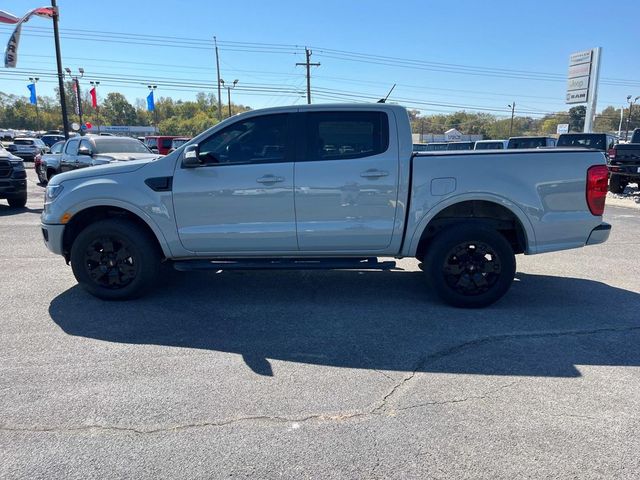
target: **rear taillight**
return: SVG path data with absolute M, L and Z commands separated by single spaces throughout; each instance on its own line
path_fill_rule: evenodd
M 607 153 L 608 153 L 608 155 L 611 160 L 615 159 L 616 155 L 616 148 L 614 147 L 612 148 L 610 148 Z
M 604 215 L 605 201 L 607 193 L 608 181 L 608 168 L 604 165 L 596 165 L 590 167 L 587 172 L 586 197 L 588 206 L 592 214 L 598 216 Z

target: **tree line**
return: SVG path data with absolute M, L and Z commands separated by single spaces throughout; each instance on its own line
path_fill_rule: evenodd
M 217 98 L 211 93 L 199 92 L 193 101 L 174 100 L 170 97 L 161 96 L 155 100 L 155 112 L 147 111 L 146 99 L 137 99 L 133 105 L 119 92 L 110 92 L 103 98 L 99 98 L 97 110 L 92 107 L 88 87 L 82 90 L 83 120 L 94 125 L 154 125 L 156 120 L 161 134 L 192 136 L 218 123 L 218 109 Z M 461 111 L 445 114 L 422 115 L 416 110 L 409 110 L 413 133 L 438 134 L 454 128 L 465 134 L 479 134 L 488 139 L 501 139 L 510 137 L 511 118 L 499 118 L 492 114 Z M 59 95 L 56 87 L 56 97 L 38 96 L 38 112 L 28 98 L 0 92 L 0 128 L 35 130 L 45 130 L 62 129 Z M 557 112 L 538 118 L 527 116 L 515 116 L 511 136 L 528 135 L 554 134 L 558 124 L 569 124 L 570 131 L 579 132 L 583 129 L 586 110 L 585 106 L 577 106 L 563 112 Z M 621 109 L 608 105 L 596 116 L 594 131 L 617 132 L 620 120 Z M 65 85 L 65 93 L 70 122 L 80 121 L 74 111 L 75 102 L 71 81 Z M 629 124 L 630 130 L 640 127 L 640 104 L 633 109 Z M 249 110 L 247 106 L 231 103 L 232 115 Z M 623 111 L 622 132 L 626 131 L 628 108 Z M 227 105 L 222 106 L 222 119 L 228 116 Z
M 479 134 L 488 139 L 505 139 L 511 136 L 548 135 L 556 133 L 558 124 L 569 124 L 569 132 L 583 132 L 586 110 L 586 106 L 571 107 L 568 111 L 551 113 L 539 118 L 535 118 L 528 116 L 514 116 L 513 126 L 511 130 L 511 118 L 499 118 L 492 114 L 461 111 L 448 114 L 425 115 L 421 116 L 417 110 L 409 110 L 413 133 L 443 133 L 452 128 L 459 130 L 463 134 Z M 593 131 L 600 132 L 617 132 L 620 124 L 621 108 L 608 106 L 596 115 Z M 628 124 L 630 131 L 636 128 L 640 128 L 640 105 L 633 107 Z M 622 136 L 626 130 L 629 109 L 625 107 L 623 111 Z

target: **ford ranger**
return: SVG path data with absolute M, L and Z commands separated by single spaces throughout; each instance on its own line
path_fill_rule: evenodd
M 490 305 L 505 294 L 514 280 L 516 254 L 536 254 L 602 243 L 609 237 L 610 226 L 602 221 L 607 185 L 607 170 L 603 153 L 584 149 L 435 152 L 413 153 L 409 118 L 404 107 L 385 104 L 286 106 L 246 112 L 219 123 L 161 159 L 123 162 L 55 175 L 47 187 L 41 227 L 47 247 L 70 263 L 76 279 L 90 293 L 104 299 L 126 299 L 142 295 L 154 285 L 164 261 L 179 270 L 280 269 L 389 269 L 395 264 L 377 257 L 417 257 L 428 283 L 445 302 L 466 308 Z

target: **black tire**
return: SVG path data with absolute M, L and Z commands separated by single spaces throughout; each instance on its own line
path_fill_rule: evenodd
M 43 167 L 41 164 L 37 171 L 37 173 L 38 179 L 40 184 L 44 186 L 48 183 L 48 179 L 46 173 L 47 172 L 43 172 Z
M 613 193 L 619 194 L 623 193 L 626 186 L 627 186 L 627 182 L 621 180 L 620 176 L 616 175 L 611 175 L 609 182 L 609 191 Z
M 24 196 L 9 198 L 7 200 L 10 207 L 15 208 L 23 208 L 26 206 L 27 200 L 27 195 L 25 194 Z
M 488 227 L 473 225 L 457 225 L 442 231 L 430 243 L 424 262 L 424 270 L 430 285 L 443 301 L 453 306 L 465 308 L 476 308 L 488 306 L 500 299 L 509 289 L 515 276 L 516 264 L 514 252 L 509 242 L 498 232 Z
M 106 300 L 123 300 L 137 298 L 148 292 L 155 284 L 160 274 L 161 253 L 155 241 L 148 232 L 130 220 L 124 219 L 106 219 L 94 223 L 82 230 L 73 243 L 71 250 L 71 264 L 73 272 L 79 284 L 94 296 Z

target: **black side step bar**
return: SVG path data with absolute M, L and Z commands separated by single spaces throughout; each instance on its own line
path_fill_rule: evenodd
M 381 262 L 375 257 L 368 258 L 293 258 L 271 259 L 236 259 L 214 260 L 202 260 L 198 259 L 178 261 L 173 262 L 174 269 L 181 271 L 212 270 L 321 270 L 344 269 L 385 270 L 390 270 L 396 267 L 396 261 L 385 261 Z

